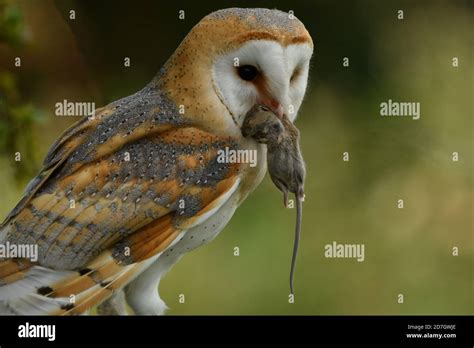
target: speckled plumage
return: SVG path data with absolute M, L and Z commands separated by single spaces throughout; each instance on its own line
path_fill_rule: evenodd
M 301 43 L 312 45 L 311 38 L 299 21 L 280 11 L 261 9 L 228 9 L 209 14 L 193 28 L 155 78 L 142 90 L 97 110 L 94 117 L 84 118 L 67 130 L 47 153 L 42 171 L 28 186 L 22 199 L 8 216 L 0 228 L 0 243 L 38 244 L 39 256 L 36 262 L 23 259 L 0 260 L 0 314 L 77 314 L 85 311 L 125 289 L 125 299 L 135 312 L 141 314 L 159 314 L 166 308 L 155 292 L 161 276 L 185 253 L 213 239 L 227 223 L 238 206 L 259 183 L 265 174 L 265 148 L 241 135 L 240 116 L 223 98 L 212 73 L 215 60 L 250 41 L 272 40 L 283 46 Z M 258 151 L 259 165 L 253 168 L 247 163 L 222 163 L 217 160 L 218 151 L 224 148 Z M 76 303 L 66 302 L 70 295 L 75 295 Z

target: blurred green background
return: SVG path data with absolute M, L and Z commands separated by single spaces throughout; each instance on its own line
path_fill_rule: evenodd
M 6 216 L 19 199 L 26 182 L 35 175 L 50 145 L 77 117 L 54 117 L 54 104 L 59 101 L 93 101 L 100 106 L 139 90 L 149 82 L 193 25 L 209 12 L 226 7 L 263 7 L 293 10 L 314 38 L 315 48 L 308 92 L 296 123 L 302 133 L 302 149 L 308 168 L 302 239 L 296 275 L 296 297 L 294 305 L 288 303 L 288 281 L 295 212 L 282 207 L 281 196 L 268 178 L 244 203 L 226 228 L 214 242 L 185 256 L 162 281 L 159 292 L 174 314 L 473 314 L 473 81 L 473 2 L 467 1 L 171 1 L 0 1 L 0 218 Z M 421 118 L 384 118 L 379 115 L 379 104 L 388 100 L 421 102 Z M 324 246 L 333 242 L 365 244 L 365 260 L 324 258 Z M 131 68 L 123 67 L 123 57 L 131 57 Z M 14 57 L 22 57 L 21 69 L 14 66 Z M 22 162 L 14 162 L 14 153 L 22 152 Z M 350 58 L 350 67 L 342 67 L 343 56 Z M 397 199 L 404 199 L 405 209 L 397 209 Z M 69 10 L 76 10 L 76 20 L 69 20 Z M 185 10 L 185 20 L 178 20 L 178 10 Z M 404 10 L 404 20 L 397 19 L 397 10 Z M 452 67 L 452 57 L 459 58 L 459 67 Z M 452 152 L 459 152 L 459 162 L 452 161 Z M 404 294 L 404 304 L 397 303 L 397 294 Z M 349 151 L 350 161 L 344 162 L 341 155 Z M 459 256 L 452 256 L 452 247 L 459 247 Z M 179 303 L 178 294 L 185 294 L 186 303 Z M 240 257 L 233 254 L 234 246 L 240 247 Z

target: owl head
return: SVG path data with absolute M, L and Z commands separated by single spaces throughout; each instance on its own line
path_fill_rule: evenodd
M 227 130 L 241 127 L 246 114 L 256 103 L 265 105 L 275 113 L 280 115 L 284 113 L 293 121 L 296 117 L 304 96 L 307 84 L 309 65 L 313 50 L 313 43 L 311 37 L 305 27 L 294 15 L 279 10 L 230 8 L 214 12 L 203 18 L 189 33 L 165 65 L 161 77 L 162 87 L 174 101 L 186 109 L 187 114 L 196 122 L 211 124 L 214 130 L 221 128 Z

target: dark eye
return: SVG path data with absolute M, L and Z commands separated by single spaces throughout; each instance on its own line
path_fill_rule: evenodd
M 293 72 L 293 73 L 290 79 L 290 82 L 292 82 L 297 78 L 300 73 L 300 69 L 298 68 L 296 68 Z
M 244 65 L 239 67 L 238 68 L 238 73 L 241 78 L 246 81 L 250 81 L 254 79 L 258 74 L 258 70 L 255 66 L 249 65 Z

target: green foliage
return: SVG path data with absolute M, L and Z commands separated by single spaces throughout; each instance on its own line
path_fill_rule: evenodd
M 0 43 L 7 43 L 15 47 L 20 46 L 24 41 L 24 27 L 23 20 L 20 9 L 16 6 L 8 4 L 8 2 L 4 1 L 0 1 Z
M 23 160 L 26 155 L 28 159 L 15 162 L 14 169 L 15 178 L 19 184 L 34 175 L 37 169 L 37 164 L 34 159 L 34 146 L 32 134 L 33 125 L 43 119 L 43 112 L 30 103 L 24 101 L 20 91 L 18 79 L 14 74 L 8 71 L 0 70 L 0 155 L 5 157 L 10 161 L 15 161 L 15 153 L 20 152 Z M 16 48 L 24 43 L 24 26 L 22 17 L 19 8 L 0 1 L 0 43 L 4 43 L 7 47 Z

